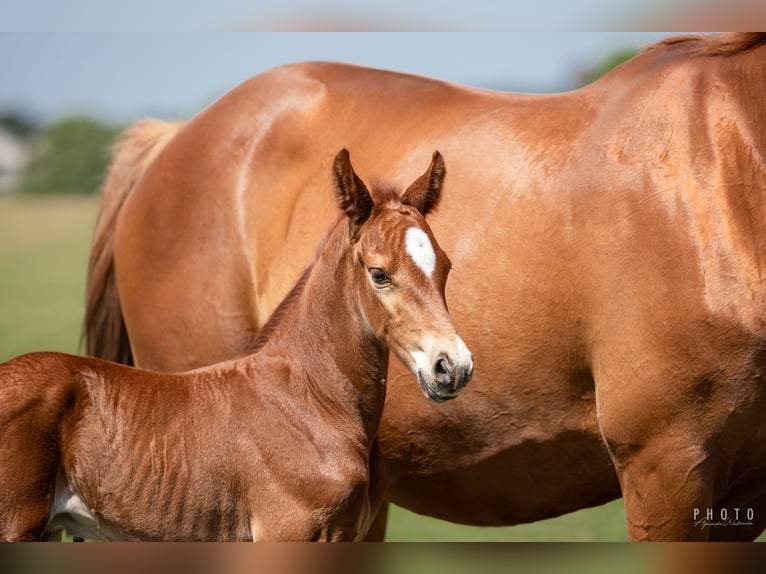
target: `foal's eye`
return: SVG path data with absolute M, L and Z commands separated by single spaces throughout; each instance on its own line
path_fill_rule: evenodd
M 391 281 L 387 274 L 383 270 L 379 268 L 369 268 L 368 271 L 371 279 L 374 284 L 381 287 L 389 285 Z

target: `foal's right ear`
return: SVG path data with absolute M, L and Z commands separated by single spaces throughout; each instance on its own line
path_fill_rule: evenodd
M 427 171 L 414 182 L 409 187 L 402 196 L 402 203 L 415 207 L 424 217 L 437 206 L 439 201 L 441 190 L 445 175 L 445 167 L 443 158 L 439 151 L 434 151 L 432 155 L 432 160 Z
M 373 207 L 373 201 L 369 192 L 362 180 L 355 173 L 350 161 L 349 152 L 344 148 L 336 156 L 333 167 L 333 175 L 336 201 L 341 210 L 348 216 L 352 233 L 368 219 Z

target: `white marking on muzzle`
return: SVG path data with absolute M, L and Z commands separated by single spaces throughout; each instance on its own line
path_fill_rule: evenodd
M 461 337 L 457 336 L 457 360 L 463 363 L 469 364 L 472 368 L 473 363 L 472 359 L 472 355 L 467 347 Z
M 468 370 L 472 369 L 473 366 L 472 355 L 462 339 L 456 335 L 455 338 L 455 347 L 451 350 L 451 345 L 443 339 L 428 337 L 421 341 L 422 350 L 418 351 L 413 351 L 410 355 L 415 364 L 415 370 L 419 370 L 431 376 L 434 364 L 440 354 L 446 354 L 455 365 Z
M 407 228 L 405 242 L 406 250 L 417 266 L 423 271 L 426 276 L 430 278 L 435 267 L 436 259 L 436 255 L 432 245 L 428 236 L 423 230 L 415 227 Z

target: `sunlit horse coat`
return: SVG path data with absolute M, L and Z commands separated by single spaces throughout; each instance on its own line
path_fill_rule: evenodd
M 472 376 L 471 354 L 455 331 L 443 298 L 450 263 L 422 217 L 437 204 L 445 171 L 442 157 L 435 152 L 428 170 L 401 195 L 391 186 L 368 190 L 352 169 L 347 150 L 340 151 L 332 165 L 335 199 L 344 214 L 332 228 L 317 256 L 264 326 L 253 354 L 184 373 L 158 373 L 96 359 L 56 353 L 31 353 L 0 364 L 0 541 L 38 540 L 60 534 L 63 527 L 72 535 L 113 540 L 166 540 L 343 541 L 364 539 L 383 496 L 384 480 L 376 435 L 384 404 L 389 349 L 416 374 L 420 389 L 430 399 L 441 403 L 456 397 Z
M 475 355 L 476 379 L 459 403 L 424 406 L 403 368 L 394 364 L 380 434 L 389 480 L 388 499 L 415 511 L 458 522 L 493 526 L 535 521 L 624 496 L 631 539 L 754 538 L 766 525 L 766 408 L 764 390 L 766 354 L 766 37 L 762 33 L 673 39 L 656 45 L 591 85 L 562 95 L 524 95 L 484 91 L 412 76 L 329 63 L 298 64 L 274 69 L 251 79 L 184 124 L 145 123 L 132 128 L 117 154 L 106 187 L 90 272 L 87 329 L 91 353 L 128 362 L 161 369 L 181 369 L 244 354 L 261 325 L 308 260 L 334 209 L 324 190 L 332 151 L 343 144 L 353 151 L 360 172 L 411 178 L 419 167 L 412 160 L 438 147 L 452 165 L 444 204 L 432 224 L 454 261 L 451 312 Z M 752 523 L 728 528 L 695 526 L 695 511 L 754 508 Z

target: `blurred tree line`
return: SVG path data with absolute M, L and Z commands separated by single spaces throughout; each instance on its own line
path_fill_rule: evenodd
M 112 143 L 125 126 L 110 125 L 89 117 L 75 116 L 60 119 L 42 127 L 20 114 L 9 114 L 0 115 L 0 125 L 26 142 L 29 149 L 29 159 L 23 172 L 19 191 L 41 193 L 94 193 L 99 190 L 109 162 Z

